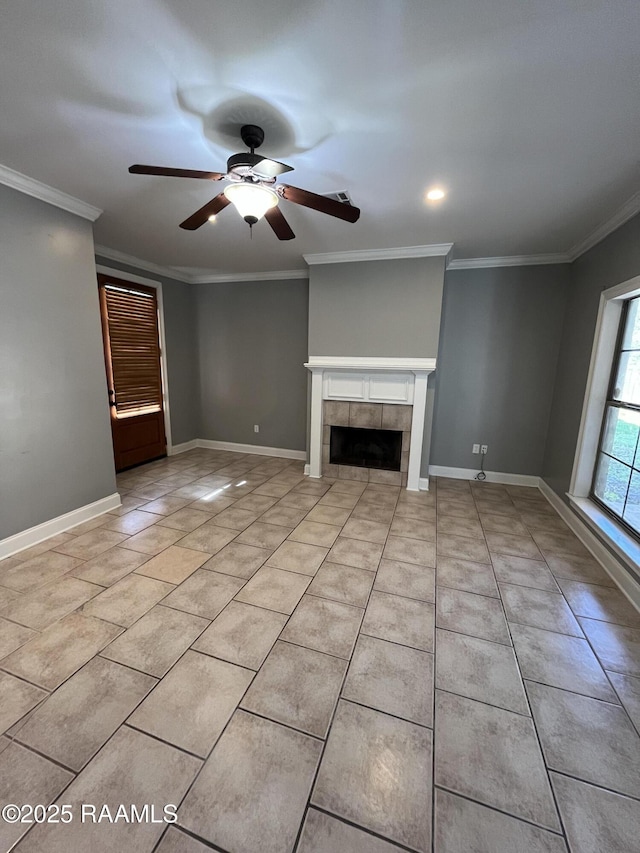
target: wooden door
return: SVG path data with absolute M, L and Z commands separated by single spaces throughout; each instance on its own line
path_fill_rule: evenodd
M 98 279 L 106 371 L 116 472 L 166 455 L 162 378 L 158 318 L 157 294 L 155 289 L 99 273 Z

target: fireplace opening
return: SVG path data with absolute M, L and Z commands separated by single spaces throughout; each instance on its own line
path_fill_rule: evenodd
M 394 471 L 400 471 L 401 467 L 402 431 L 336 426 L 331 426 L 330 443 L 330 460 L 331 464 L 345 465 Z

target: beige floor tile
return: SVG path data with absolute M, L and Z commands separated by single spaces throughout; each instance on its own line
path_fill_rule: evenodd
M 576 536 L 572 532 L 561 533 L 553 531 L 537 530 L 533 530 L 532 535 L 538 546 L 541 550 L 547 553 L 562 554 L 572 554 L 584 557 L 588 556 L 588 551 Z
M 399 502 L 395 510 L 394 515 L 396 519 L 400 518 L 417 520 L 424 522 L 436 522 L 436 513 L 435 506 L 426 506 L 418 504 L 407 504 Z
M 640 678 L 623 675 L 613 672 L 606 672 L 622 704 L 626 710 L 639 733 L 640 733 Z
M 111 517 L 110 513 L 106 514 L 103 514 L 88 520 L 70 529 L 68 533 L 78 536 L 104 525 L 105 521 Z
M 242 708 L 317 737 L 325 738 L 347 667 L 347 662 L 338 658 L 278 640 L 269 654 L 241 703 Z
M 174 492 L 174 487 L 170 485 L 163 485 L 154 482 L 147 484 L 136 484 L 131 491 L 131 495 L 135 497 L 139 497 L 143 498 L 147 501 L 151 501 L 168 494 Z M 191 486 L 184 486 L 183 489 L 187 490 L 191 488 Z M 184 496 L 188 496 L 186 492 Z
M 50 805 L 73 778 L 73 774 L 36 754 L 15 743 L 11 743 L 0 755 L 0 803 L 41 804 L 46 806 Z M 0 849 L 7 851 L 13 849 L 13 846 L 30 827 L 29 823 L 9 823 L 3 820 L 0 824 Z
M 36 630 L 41 631 L 59 619 L 70 613 L 103 591 L 103 587 L 72 577 L 62 577 L 62 578 L 23 596 L 5 608 L 4 615 L 9 619 Z
M 321 744 L 317 739 L 239 710 L 234 716 L 213 751 L 180 809 L 180 822 L 185 828 L 219 847 L 239 853 L 280 853 L 293 849 L 321 752 Z
M 27 714 L 30 710 L 48 696 L 47 692 L 20 679 L 6 673 L 0 672 L 0 694 L 2 698 L 0 705 L 0 734 L 4 733 Z M 0 823 L 0 833 L 2 824 Z
M 550 776 L 571 849 L 580 853 L 631 853 L 640 850 L 638 839 L 638 802 L 626 797 L 552 772 Z
M 31 639 L 37 635 L 36 631 L 27 627 L 15 623 L 5 619 L 0 619 L 0 660 L 6 657 L 14 651 L 22 646 Z
M 186 532 L 190 532 L 196 529 L 214 517 L 211 513 L 208 513 L 192 507 L 184 507 L 169 515 L 163 517 L 157 522 L 159 526 L 170 528 Z
M 511 645 L 509 633 L 502 606 L 499 599 L 444 587 L 440 587 L 437 592 L 436 621 L 437 627 L 505 645 Z
M 78 772 L 106 741 L 156 684 L 155 678 L 96 656 L 60 687 L 31 715 L 15 736 L 20 742 Z
M 462 501 L 459 497 L 443 496 L 438 495 L 437 502 L 437 511 L 438 517 L 445 516 L 452 516 L 460 518 L 473 518 L 477 520 L 479 516 L 472 498 L 470 496 Z
M 309 521 L 302 521 L 289 535 L 289 541 L 299 542 L 323 547 L 330 548 L 333 544 L 341 530 L 339 526 Z
M 640 630 L 625 627 L 590 619 L 579 617 L 579 622 L 586 636 L 604 668 L 625 674 L 640 676 Z
M 163 516 L 144 510 L 136 509 L 115 518 L 103 524 L 103 529 L 113 530 L 130 536 L 139 532 L 162 520 Z
M 334 563 L 326 562 L 321 566 L 308 589 L 309 594 L 364 608 L 366 606 L 375 577 L 374 573 L 366 570 Z
M 510 516 L 494 514 L 489 512 L 482 512 L 480 518 L 483 529 L 488 532 L 503 533 L 526 537 L 530 534 L 527 528 L 519 519 Z
M 339 479 L 331 487 L 331 491 L 333 494 L 340 493 L 358 496 L 358 497 L 362 495 L 366 488 L 366 483 L 357 482 L 344 479 Z
M 634 628 L 640 628 L 640 613 L 620 591 L 597 585 L 559 579 L 558 583 L 574 614 L 580 616 L 618 624 Z
M 279 547 L 268 559 L 267 565 L 312 576 L 314 576 L 329 552 L 329 548 L 290 540 L 286 540 Z
M 241 578 L 250 579 L 269 557 L 272 551 L 253 546 L 240 544 L 236 542 L 231 542 L 204 563 L 203 568 Z
M 435 543 L 404 537 L 389 535 L 387 542 L 384 548 L 384 557 L 390 559 L 398 560 L 402 562 L 416 564 L 431 567 L 435 567 L 436 563 L 436 548 Z
M 435 788 L 434 841 L 436 853 L 463 853 L 468 850 L 477 853 L 535 853 L 568 853 L 566 845 L 561 836 L 443 790 Z
M 82 611 L 85 616 L 92 616 L 123 627 L 129 627 L 175 588 L 172 584 L 135 574 L 131 574 L 119 581 L 86 604 Z
M 75 538 L 57 547 L 56 551 L 67 556 L 74 557 L 85 560 L 89 560 L 117 545 L 127 538 L 126 534 L 113 531 L 107 530 L 102 527 L 91 531 Z
M 239 500 L 236 504 L 237 508 L 253 511 L 259 514 L 264 513 L 270 509 L 277 501 L 275 497 L 257 494 L 253 491 L 251 494 Z
M 373 591 L 370 596 L 361 630 L 363 634 L 398 643 L 433 653 L 434 623 L 434 606 L 428 603 L 394 595 Z
M 352 540 L 361 540 L 374 543 L 384 544 L 387 538 L 389 531 L 389 525 L 380 523 L 376 521 L 357 518 L 352 518 L 347 521 L 342 530 L 341 535 Z
M 438 535 L 451 536 L 459 536 L 468 538 L 484 540 L 484 536 L 483 529 L 476 517 L 458 518 L 453 516 L 443 515 L 438 517 L 437 522 L 437 531 Z
M 176 512 L 191 503 L 188 498 L 179 498 L 171 496 L 165 496 L 142 505 L 145 512 L 166 516 Z
M 435 747 L 434 784 L 456 791 L 465 796 L 552 830 L 559 831 L 560 826 L 532 720 L 528 717 L 436 689 Z
M 444 586 L 498 598 L 499 594 L 492 567 L 484 563 L 479 563 L 452 557 L 437 556 L 436 582 L 437 586 Z
M 207 756 L 233 713 L 254 676 L 251 671 L 212 657 L 188 650 L 178 662 L 134 712 L 128 721 L 131 725 L 203 758 Z
M 313 495 L 296 493 L 290 492 L 280 499 L 279 504 L 283 506 L 288 506 L 296 508 L 309 510 L 315 506 L 320 500 L 320 495 Z
M 482 639 L 437 628 L 436 633 L 436 688 L 443 690 L 522 714 L 529 715 L 529 709 L 516 658 L 512 648 Z
M 137 497 L 120 489 L 122 496 L 121 506 L 111 510 L 108 515 L 118 516 L 123 515 L 141 506 L 148 504 L 148 499 Z
M 252 545 L 273 551 L 286 539 L 290 532 L 289 528 L 272 524 L 266 524 L 258 521 L 251 525 L 238 536 L 237 540 L 239 543 Z
M 161 842 L 155 849 L 154 853 L 210 853 L 211 849 L 210 847 L 172 826 L 170 826 L 162 838 Z
M 542 561 L 510 555 L 492 553 L 490 555 L 497 581 L 551 591 L 559 592 L 558 585 L 546 564 Z
M 104 803 L 115 814 L 119 804 L 155 805 L 156 817 L 162 817 L 164 806 L 169 803 L 179 804 L 202 764 L 199 760 L 153 738 L 126 726 L 122 726 L 65 791 L 64 802 L 70 804 L 75 815 L 80 814 L 81 803 L 98 804 L 96 814 Z M 95 853 L 111 853 L 116 850 L 150 853 L 166 827 L 165 823 L 119 821 L 108 825 L 75 819 L 69 824 L 40 824 L 33 829 L 22 843 L 19 853 L 67 853 L 71 851 L 91 851 Z
M 432 732 L 428 729 L 349 702 L 340 701 L 311 798 L 312 803 L 349 821 L 423 853 L 431 849 L 431 774 Z M 393 784 L 389 784 L 388 769 L 393 766 Z
M 130 537 L 126 542 L 126 548 L 150 555 L 155 555 L 176 542 L 184 536 L 184 531 L 163 527 L 156 524 Z M 190 547 L 184 543 L 180 543 L 185 547 Z
M 123 547 L 117 546 L 90 560 L 81 564 L 71 572 L 72 575 L 86 581 L 105 587 L 112 585 L 150 559 L 149 555 L 129 550 Z
M 433 603 L 435 599 L 435 581 L 436 571 L 431 568 L 383 558 L 380 563 L 375 582 L 374 587 L 378 591 L 390 593 Z
M 358 639 L 342 693 L 343 698 L 421 725 L 433 727 L 433 688 L 434 684 L 433 655 L 422 651 L 368 636 L 362 635 Z
M 360 500 L 349 516 L 352 519 L 363 519 L 368 521 L 380 523 L 389 527 L 394 518 L 394 509 L 392 506 L 386 507 L 373 504 Z
M 304 595 L 282 632 L 281 639 L 311 649 L 347 659 L 351 656 L 363 615 L 361 608 L 328 600 L 312 595 Z
M 0 613 L 4 611 L 12 602 L 15 602 L 21 598 L 21 594 L 13 590 L 7 589 L 9 588 L 0 587 Z
M 311 581 L 310 577 L 297 573 L 286 571 L 270 566 L 263 566 L 249 581 L 235 597 L 239 601 L 287 614 L 291 614 Z
M 163 601 L 164 605 L 211 620 L 215 618 L 228 603 L 242 588 L 244 584 L 243 580 L 227 575 L 201 569 L 193 574 L 177 588 Z
M 509 584 L 500 583 L 499 587 L 508 621 L 579 637 L 583 636 L 580 627 L 561 594 Z
M 438 557 L 446 556 L 478 562 L 485 563 L 490 563 L 489 553 L 483 540 L 460 536 L 438 534 L 437 543 L 437 551 Z
M 533 539 L 528 535 L 522 536 L 486 531 L 485 535 L 489 548 L 492 552 L 533 559 L 544 560 L 542 555 Z
M 274 611 L 241 603 L 232 600 L 193 645 L 193 649 L 253 670 L 258 670 L 287 622 L 287 616 Z
M 344 525 L 349 517 L 351 510 L 348 508 L 319 503 L 307 514 L 307 520 L 320 523 L 336 525 Z
M 214 518 L 213 524 L 217 526 L 230 529 L 239 532 L 244 530 L 256 521 L 261 513 L 240 508 L 235 505 L 217 514 Z
M 317 810 L 310 807 L 307 813 L 299 844 L 296 853 L 335 853 L 339 851 L 351 853 L 401 853 L 401 848 Z
M 18 592 L 28 592 L 44 585 L 69 572 L 81 564 L 81 559 L 61 554 L 54 551 L 49 551 L 14 566 L 4 572 L 0 571 L 0 581 L 3 586 Z M 122 534 L 112 534 L 117 537 Z
M 175 546 L 169 546 L 166 550 L 153 557 L 139 568 L 135 573 L 173 584 L 181 583 L 207 561 L 207 554 L 201 551 Z
M 117 638 L 101 652 L 102 657 L 115 661 L 159 678 L 163 676 L 187 649 L 209 625 L 209 621 L 200 617 L 161 605 L 157 605 Z
M 621 706 L 527 681 L 527 690 L 547 765 L 551 769 L 636 798 L 640 797 L 640 738 Z
M 307 515 L 307 510 L 277 504 L 269 509 L 260 516 L 261 522 L 283 526 L 292 529 L 298 525 Z
M 383 546 L 379 544 L 350 539 L 339 536 L 331 549 L 327 558 L 331 562 L 347 565 L 372 571 L 376 571 L 383 551 Z
M 122 629 L 117 626 L 101 620 L 76 613 L 72 613 L 48 628 L 14 652 L 2 662 L 2 666 L 8 671 L 48 690 L 53 690 L 64 681 L 120 633 Z
M 335 492 L 331 490 L 318 501 L 317 506 L 334 506 L 340 508 L 352 510 L 357 504 L 359 500 L 359 494 L 352 494 L 340 492 Z
M 615 589 L 615 583 L 600 565 L 591 557 L 584 557 L 568 554 L 546 554 L 546 561 L 551 571 L 556 578 L 562 578 L 607 586 Z
M 285 496 L 291 489 L 293 485 L 286 483 L 280 483 L 269 480 L 255 489 L 253 494 L 258 495 L 271 496 L 279 499 Z
M 227 493 L 215 488 L 211 491 L 206 492 L 203 496 L 196 500 L 185 499 L 191 508 L 203 511 L 213 516 L 236 504 L 235 498 L 227 497 Z
M 588 642 L 584 639 L 517 624 L 511 624 L 511 633 L 523 678 L 607 701 L 616 702 L 616 697 L 597 659 L 591 650 Z

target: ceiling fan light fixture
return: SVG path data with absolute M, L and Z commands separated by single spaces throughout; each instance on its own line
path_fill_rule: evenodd
M 243 181 L 231 184 L 225 188 L 224 195 L 236 208 L 244 220 L 251 225 L 257 223 L 269 209 L 277 206 L 279 198 L 276 192 L 259 184 L 252 183 Z
M 446 194 L 445 190 L 440 187 L 433 187 L 427 191 L 426 196 L 427 201 L 439 201 L 443 199 Z

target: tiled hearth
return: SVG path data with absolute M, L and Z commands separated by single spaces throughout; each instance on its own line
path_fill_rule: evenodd
M 407 405 L 390 405 L 378 403 L 363 403 L 344 401 L 331 401 L 325 400 L 323 404 L 323 431 L 322 468 L 324 476 L 366 482 L 406 487 L 408 466 L 412 416 L 412 407 Z M 401 471 L 393 471 L 355 466 L 330 464 L 330 434 L 331 426 L 342 426 L 400 431 L 402 435 Z
M 535 488 L 436 479 L 428 493 L 350 480 L 306 479 L 300 462 L 198 449 L 120 475 L 123 506 L 0 563 L 0 802 L 117 805 L 177 804 L 177 825 L 84 823 L 37 825 L 0 823 L 0 850 L 21 853 L 208 853 L 563 853 L 631 853 L 639 850 L 640 769 L 640 616 Z

